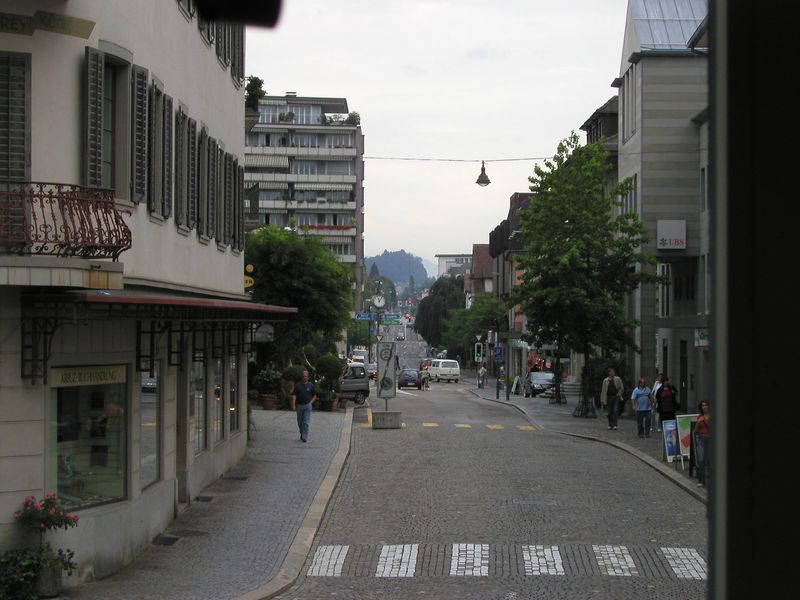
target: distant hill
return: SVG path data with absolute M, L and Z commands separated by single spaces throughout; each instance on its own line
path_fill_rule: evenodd
M 384 250 L 382 254 L 375 256 L 365 258 L 365 265 L 367 273 L 369 273 L 373 264 L 376 264 L 380 274 L 393 280 L 398 286 L 403 287 L 408 284 L 409 278 L 413 275 L 416 286 L 428 279 L 428 274 L 421 258 L 412 254 L 408 253 L 403 250 L 395 251 Z

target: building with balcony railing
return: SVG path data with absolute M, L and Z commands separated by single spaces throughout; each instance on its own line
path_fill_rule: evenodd
M 364 220 L 363 163 L 364 137 L 355 113 L 350 113 L 346 98 L 301 97 L 289 91 L 285 96 L 266 96 L 259 101 L 258 120 L 246 134 L 244 178 L 247 198 L 246 229 L 250 230 L 265 225 L 295 228 L 301 234 L 318 236 L 342 262 L 352 263 L 355 269 L 356 287 L 354 310 L 361 309 L 361 292 L 364 279 Z
M 244 196 L 244 26 L 207 22 L 196 13 L 193 0 L 171 2 L 143 0 L 65 1 L 5 2 L 0 40 L 0 432 L 0 552 L 18 544 L 13 513 L 25 497 L 55 491 L 81 516 L 81 527 L 59 534 L 64 546 L 74 549 L 79 568 L 68 585 L 117 571 L 169 525 L 179 510 L 238 461 L 247 449 L 246 358 L 253 328 L 264 322 L 289 318 L 294 309 L 253 304 L 243 290 Z

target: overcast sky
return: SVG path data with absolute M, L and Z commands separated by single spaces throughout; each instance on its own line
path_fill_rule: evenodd
M 617 91 L 609 85 L 619 75 L 627 0 L 312 0 L 284 0 L 280 20 L 274 29 L 247 27 L 246 73 L 264 79 L 267 93 L 281 95 L 288 91 L 310 96 L 346 97 L 350 110 L 360 112 L 365 141 L 365 255 L 403 249 L 432 262 L 437 253 L 471 253 L 472 243 L 488 243 L 489 232 L 507 215 L 510 194 L 528 191 L 533 161 L 488 162 L 485 169 L 492 183 L 483 189 L 475 184 L 481 162 L 435 162 L 380 160 L 371 157 L 445 158 L 467 160 L 550 157 L 559 142 L 573 130 L 585 137 L 578 127 Z

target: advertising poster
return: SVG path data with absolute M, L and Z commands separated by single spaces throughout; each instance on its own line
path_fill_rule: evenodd
M 662 422 L 662 429 L 664 445 L 664 452 L 667 462 L 671 463 L 675 459 L 680 458 L 680 450 L 678 437 L 677 424 L 677 420 L 666 420 Z
M 688 458 L 690 456 L 691 448 L 691 437 L 692 425 L 696 420 L 698 414 L 688 414 L 686 415 L 680 415 L 676 417 L 677 423 L 678 435 L 680 446 L 680 452 L 683 456 Z

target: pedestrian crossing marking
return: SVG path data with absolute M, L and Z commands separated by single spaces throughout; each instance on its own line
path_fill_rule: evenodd
M 467 424 L 455 424 L 454 426 L 457 428 L 462 428 L 464 429 L 471 428 L 471 425 Z
M 581 574 L 598 575 L 613 577 L 676 578 L 688 582 L 693 580 L 702 586 L 707 579 L 707 562 L 696 548 L 653 547 L 651 551 L 639 549 L 637 561 L 646 561 L 638 566 L 627 546 L 601 545 L 585 545 L 586 550 L 571 546 L 525 544 L 508 546 L 478 543 L 435 544 L 409 543 L 407 544 L 366 546 L 324 545 L 317 548 L 307 575 L 311 577 L 342 577 L 411 578 L 417 576 L 417 570 L 428 572 L 430 557 L 438 554 L 445 557 L 449 554 L 449 571 L 446 562 L 440 565 L 439 575 L 457 577 L 487 577 L 492 573 L 517 573 L 524 577 L 577 575 Z M 588 555 L 595 558 L 595 565 L 575 558 Z M 662 566 L 649 566 L 650 561 L 655 561 Z M 365 565 L 377 565 L 378 566 L 364 569 Z
M 634 576 L 638 574 L 634 561 L 628 550 L 625 546 L 592 545 L 599 566 L 608 576 Z
M 424 427 L 439 427 L 439 424 L 434 422 L 423 422 L 422 425 Z
M 450 576 L 488 576 L 489 572 L 489 544 L 452 544 L 452 550 Z
M 558 546 L 530 545 L 523 545 L 523 557 L 526 576 L 547 575 L 565 575 L 564 569 L 560 552 Z
M 504 426 L 495 424 L 489 424 L 486 426 L 488 429 L 495 430 L 500 430 L 504 429 Z
M 519 430 L 526 431 L 531 431 L 535 430 L 535 427 L 531 425 L 519 425 L 515 427 Z
M 707 580 L 707 567 L 706 562 L 695 549 L 687 548 L 660 548 L 666 558 L 671 568 L 678 578 L 684 579 Z
M 375 576 L 378 577 L 413 577 L 415 573 L 418 548 L 419 544 L 405 544 L 403 545 L 387 545 L 382 548 Z
M 341 576 L 342 571 L 345 559 L 349 550 L 349 546 L 343 545 L 327 545 L 317 547 L 312 564 L 308 572 L 308 576 L 330 576 L 337 577 Z

